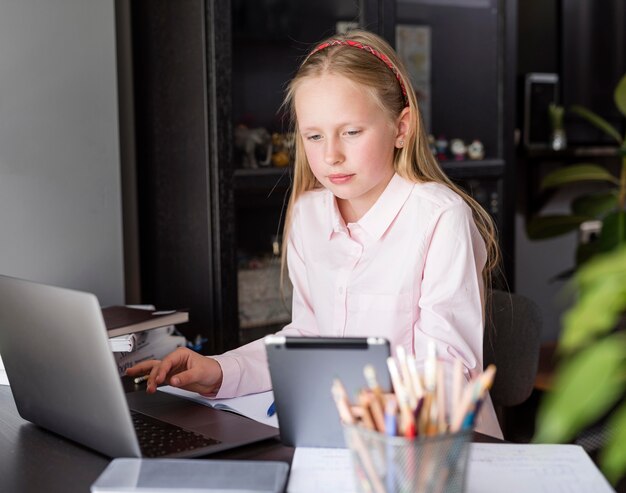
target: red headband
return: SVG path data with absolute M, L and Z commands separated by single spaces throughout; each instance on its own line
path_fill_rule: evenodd
M 357 41 L 336 39 L 332 39 L 319 45 L 311 51 L 307 58 L 307 59 L 316 53 L 329 47 L 342 45 L 343 46 L 348 46 L 364 50 L 372 54 L 384 63 L 394 74 L 400 85 L 405 105 L 408 106 L 409 104 L 407 93 L 401 77 L 397 69 L 389 59 L 387 56 L 368 45 L 363 44 Z

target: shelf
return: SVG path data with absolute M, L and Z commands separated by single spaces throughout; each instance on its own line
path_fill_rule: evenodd
M 237 169 L 234 172 L 234 185 L 235 191 L 253 191 L 258 190 L 269 191 L 275 188 L 285 189 L 289 187 L 291 183 L 291 167 L 265 167 L 267 168 Z
M 443 169 L 449 177 L 453 179 L 462 178 L 498 177 L 503 175 L 505 166 L 504 159 L 487 159 L 485 160 L 463 160 L 459 161 L 451 160 L 444 161 L 440 163 Z
M 243 169 L 236 169 L 234 172 L 234 186 L 236 191 L 269 191 L 275 188 L 283 190 L 289 187 L 291 182 L 291 167 L 275 168 L 277 167 L 269 167 L 265 168 Z M 451 160 L 443 161 L 441 165 L 444 171 L 453 179 L 460 178 L 485 177 L 498 176 L 503 174 L 505 164 L 502 159 L 488 159 L 484 160 L 465 160 L 459 161 Z
M 595 158 L 614 157 L 619 156 L 619 148 L 616 146 L 586 146 L 582 147 L 570 147 L 559 151 L 555 151 L 549 148 L 523 149 L 520 152 L 523 157 L 530 159 L 555 160 L 555 161 L 562 160 L 584 158 Z

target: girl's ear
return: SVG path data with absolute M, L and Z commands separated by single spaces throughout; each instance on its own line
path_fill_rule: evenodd
M 411 111 L 409 107 L 405 107 L 402 111 L 398 117 L 396 124 L 396 138 L 395 145 L 398 149 L 404 147 L 410 126 L 410 119 Z

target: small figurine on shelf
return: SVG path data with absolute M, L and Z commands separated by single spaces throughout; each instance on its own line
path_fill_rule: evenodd
M 467 151 L 467 147 L 462 139 L 456 138 L 451 141 L 450 148 L 455 160 L 459 161 L 464 160 Z
M 244 125 L 238 125 L 235 129 L 235 149 L 241 153 L 241 163 L 243 168 L 257 168 L 260 166 L 267 166 L 271 163 L 272 149 L 272 144 L 271 137 L 267 129 L 260 127 L 251 129 Z M 258 156 L 263 156 L 260 162 Z
M 474 160 L 480 160 L 484 159 L 485 154 L 484 150 L 484 146 L 480 140 L 474 139 L 468 147 L 468 155 L 469 159 Z
M 276 132 L 272 134 L 272 144 L 273 152 L 271 157 L 272 165 L 276 167 L 284 167 L 288 165 L 290 161 L 289 153 L 288 140 L 286 134 Z
M 436 153 L 436 157 L 438 161 L 442 161 L 447 160 L 448 141 L 444 135 L 440 135 L 435 142 Z

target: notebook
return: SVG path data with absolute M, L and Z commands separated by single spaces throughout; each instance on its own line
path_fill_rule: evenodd
M 18 411 L 23 418 L 42 427 L 111 457 L 195 457 L 267 439 L 277 435 L 276 429 L 235 414 L 214 409 L 162 392 L 150 395 L 142 391 L 125 394 L 109 344 L 101 310 L 97 298 L 92 294 L 8 277 L 0 275 L 0 350 Z
M 339 377 L 353 401 L 358 391 L 367 386 L 363 371 L 367 364 L 373 365 L 380 385 L 384 391 L 389 391 L 391 387 L 386 361 L 390 354 L 389 342 L 382 338 L 285 337 L 273 335 L 264 339 L 273 389 L 281 439 L 284 445 L 302 447 L 346 447 L 339 417 L 331 392 L 332 380 Z

